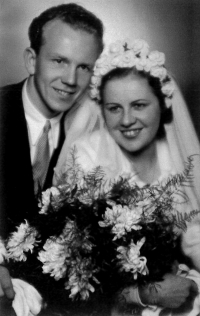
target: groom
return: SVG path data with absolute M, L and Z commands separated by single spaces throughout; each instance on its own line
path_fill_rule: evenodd
M 65 135 L 63 126 L 63 122 L 68 112 L 82 97 L 88 88 L 94 64 L 103 48 L 103 24 L 95 15 L 78 5 L 71 3 L 50 8 L 33 20 L 29 28 L 30 47 L 25 50 L 24 55 L 25 64 L 29 77 L 22 82 L 1 88 L 0 95 L 0 150 L 1 154 L 0 169 L 0 210 L 1 236 L 6 236 L 8 230 L 29 217 L 37 210 L 37 202 L 35 198 L 39 188 L 44 189 L 51 186 L 53 171 L 59 155 Z M 0 297 L 4 295 L 12 299 L 14 294 L 7 269 L 0 265 Z

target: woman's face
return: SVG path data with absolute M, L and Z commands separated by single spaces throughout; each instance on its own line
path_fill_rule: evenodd
M 129 153 L 136 153 L 144 150 L 151 145 L 156 136 L 160 123 L 161 111 L 158 99 L 155 95 L 146 78 L 143 78 L 137 75 L 131 74 L 123 78 L 113 78 L 106 83 L 103 92 L 103 112 L 107 127 L 111 135 L 120 147 Z

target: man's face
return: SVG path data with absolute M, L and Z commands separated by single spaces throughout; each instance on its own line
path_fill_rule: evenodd
M 55 116 L 60 113 L 68 110 L 73 106 L 76 101 L 80 99 L 86 90 L 89 84 L 94 64 L 100 52 L 97 40 L 93 35 L 81 30 L 75 30 L 65 23 L 59 20 L 50 21 L 44 28 L 43 33 L 43 43 L 37 56 L 32 49 L 32 65 L 31 72 L 29 69 L 30 76 L 28 84 L 28 91 L 31 99 L 34 104 L 45 117 L 50 118 Z

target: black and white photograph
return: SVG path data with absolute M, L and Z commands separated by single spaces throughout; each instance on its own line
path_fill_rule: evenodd
M 0 246 L 0 316 L 200 316 L 200 310 L 200 4 L 198 0 L 0 0 Z

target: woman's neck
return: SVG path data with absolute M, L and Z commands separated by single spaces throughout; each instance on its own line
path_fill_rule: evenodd
M 156 142 L 153 142 L 153 143 L 142 151 L 139 151 L 135 153 L 125 153 L 129 160 L 130 160 L 133 167 L 133 172 L 136 173 L 139 179 L 144 182 L 150 184 L 157 180 L 160 176 L 161 172 L 160 169 L 157 155 Z

